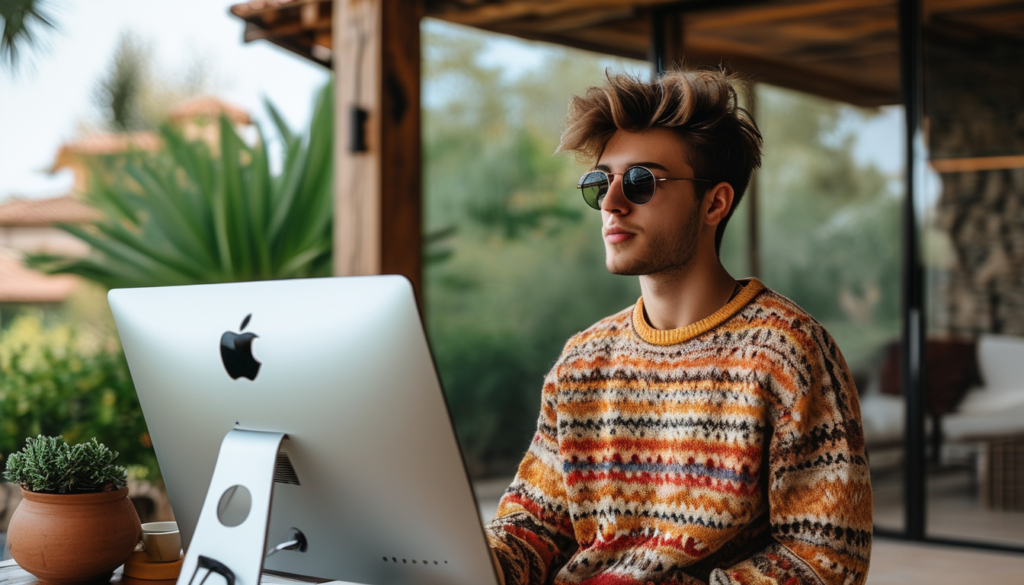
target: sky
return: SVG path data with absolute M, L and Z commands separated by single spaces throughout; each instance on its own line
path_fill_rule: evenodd
M 300 128 L 308 122 L 315 93 L 327 81 L 328 70 L 263 41 L 242 43 L 243 21 L 230 15 L 228 9 L 236 1 L 204 0 L 177 0 L 170 2 L 127 0 L 52 0 L 48 3 L 60 31 L 44 33 L 45 48 L 30 51 L 16 73 L 0 66 L 0 202 L 10 197 L 37 198 L 67 194 L 73 182 L 69 171 L 48 173 L 60 145 L 80 136 L 82 125 L 97 121 L 99 114 L 92 102 L 93 89 L 108 67 L 121 32 L 131 31 L 153 47 L 155 63 L 174 77 L 199 59 L 208 67 L 216 95 L 247 110 L 265 128 L 272 127 L 262 105 L 264 96 L 274 103 L 293 127 Z M 901 137 L 902 109 L 886 108 L 880 116 L 858 127 L 855 154 L 860 161 L 873 163 L 896 178 L 901 172 L 903 159 Z M 545 45 L 491 34 L 482 61 L 504 67 L 511 76 L 521 74 L 544 61 Z M 459 29 L 432 20 L 424 25 L 457 34 Z

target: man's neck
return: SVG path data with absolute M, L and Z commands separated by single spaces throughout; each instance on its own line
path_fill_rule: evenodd
M 726 304 L 732 296 L 737 283 L 716 257 L 701 263 L 696 260 L 688 266 L 652 275 L 642 275 L 640 279 L 645 315 L 649 324 L 656 330 L 669 330 L 691 325 L 713 314 Z

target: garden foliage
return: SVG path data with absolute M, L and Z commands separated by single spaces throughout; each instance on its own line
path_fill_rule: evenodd
M 123 354 L 118 349 L 84 342 L 68 325 L 47 325 L 39 314 L 27 312 L 17 317 L 0 334 L 0 459 L 24 446 L 26 437 L 41 435 L 61 435 L 73 443 L 95 438 L 122 454 L 122 461 L 138 476 L 157 480 L 159 472 L 147 429 Z
M 126 469 L 113 463 L 119 454 L 94 439 L 71 446 L 61 436 L 49 437 L 41 435 L 34 439 L 28 438 L 24 448 L 8 457 L 4 477 L 7 481 L 21 485 L 26 490 L 39 493 L 68 494 L 96 493 L 123 489 L 127 484 Z
M 570 156 L 554 154 L 569 95 L 603 78 L 604 66 L 621 64 L 566 51 L 552 51 L 551 58 L 522 76 L 509 75 L 502 66 L 483 61 L 488 47 L 480 35 L 431 25 L 426 28 L 424 71 L 424 221 L 427 231 L 448 229 L 451 235 L 444 244 L 450 255 L 445 261 L 425 265 L 424 303 L 427 329 L 458 434 L 471 472 L 476 476 L 509 475 L 525 450 L 536 427 L 543 377 L 570 335 L 635 301 L 639 293 L 636 279 L 609 275 L 604 267 L 599 215 L 586 208 L 574 187 L 584 168 Z
M 95 173 L 86 199 L 104 212 L 105 219 L 89 226 L 61 226 L 92 247 L 92 255 L 84 259 L 38 254 L 27 257 L 30 264 L 47 272 L 77 274 L 109 288 L 191 284 L 321 276 L 330 275 L 331 267 L 333 199 L 332 195 L 333 87 L 330 83 L 318 94 L 307 137 L 292 132 L 271 104 L 266 103 L 284 146 L 280 173 L 273 174 L 265 136 L 258 130 L 256 144 L 248 145 L 224 116 L 219 121 L 219 142 L 214 149 L 202 141 L 188 141 L 174 126 L 166 125 L 160 130 L 165 147 L 155 155 L 137 153 L 115 161 L 105 161 L 106 167 Z

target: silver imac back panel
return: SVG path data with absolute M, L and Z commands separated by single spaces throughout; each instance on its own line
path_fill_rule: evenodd
M 283 551 L 266 560 L 266 570 L 372 585 L 493 585 L 497 582 L 474 497 L 409 282 L 396 276 L 276 281 L 114 290 L 108 296 L 172 505 L 186 547 L 192 538 L 224 437 L 232 429 L 287 433 L 272 500 L 268 545 L 288 540 L 292 527 L 302 530 L 308 541 L 307 552 Z

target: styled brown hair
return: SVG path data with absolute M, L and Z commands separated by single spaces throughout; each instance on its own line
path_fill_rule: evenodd
M 690 148 L 689 162 L 698 178 L 729 183 L 735 192 L 732 208 L 718 226 L 715 235 L 716 253 L 720 250 L 725 227 L 745 192 L 753 171 L 761 165 L 762 136 L 749 113 L 739 106 L 733 78 L 722 70 L 698 70 L 670 71 L 647 82 L 636 75 L 606 73 L 607 84 L 590 87 L 583 95 L 574 96 L 570 102 L 558 151 L 575 152 L 580 159 L 595 163 L 615 131 L 640 132 L 656 128 L 665 128 L 677 133 Z

